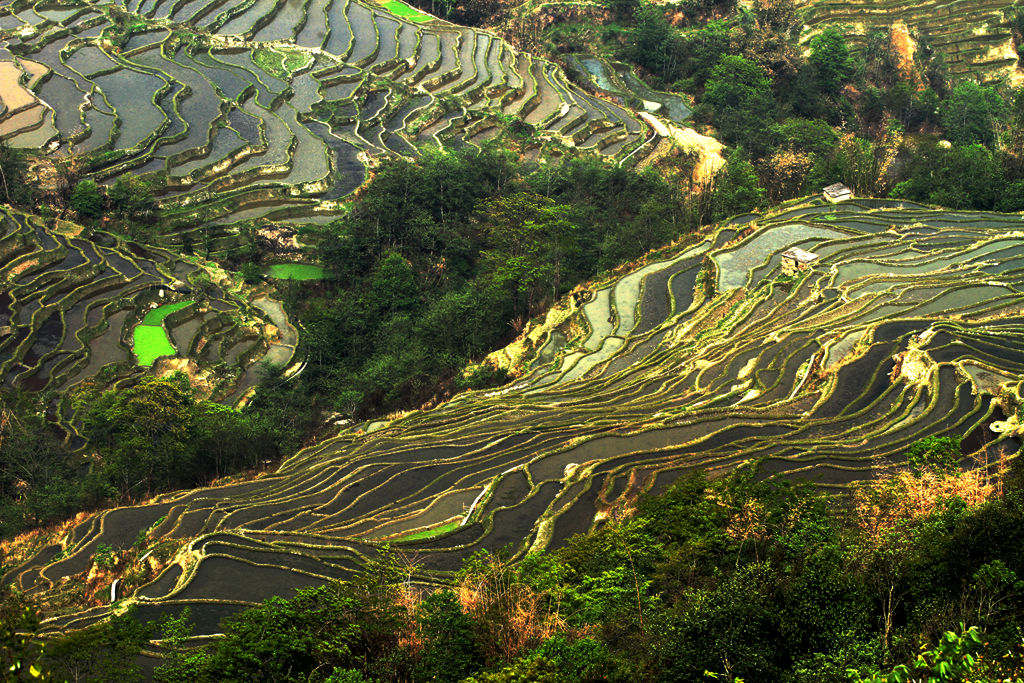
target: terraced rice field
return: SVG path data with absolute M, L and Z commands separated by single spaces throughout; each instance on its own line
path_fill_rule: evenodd
M 659 492 L 692 469 L 720 473 L 748 463 L 759 475 L 810 481 L 835 491 L 903 464 L 908 443 L 932 435 L 964 436 L 965 457 L 988 458 L 1020 449 L 1016 413 L 1024 364 L 1024 225 L 1022 216 L 940 211 L 904 202 L 868 199 L 832 207 L 816 199 L 786 205 L 767 215 L 746 215 L 676 246 L 632 273 L 593 286 L 589 299 L 537 339 L 517 381 L 498 390 L 463 393 L 442 406 L 387 422 L 356 425 L 290 458 L 274 473 L 261 479 L 163 496 L 145 505 L 104 511 L 52 540 L 6 578 L 42 600 L 67 593 L 66 579 L 87 571 L 99 544 L 126 549 L 144 532 L 148 546 L 167 543 L 175 550 L 140 582 L 116 588 L 118 604 L 136 603 L 141 618 L 152 618 L 190 606 L 200 633 L 216 633 L 218 619 L 241 607 L 345 574 L 376 552 L 378 542 L 389 539 L 419 562 L 418 578 L 427 582 L 481 548 L 519 553 L 557 545 L 632 504 L 641 492 Z M 54 631 L 83 627 L 109 614 L 110 605 L 81 609 L 57 608 L 43 624 Z M 812 267 L 789 279 L 780 273 L 781 253 L 796 245 L 819 255 Z
M 1024 80 L 1010 30 L 1003 22 L 1003 11 L 1014 4 L 1014 0 L 921 0 L 910 2 L 895 2 L 891 0 L 805 0 L 804 20 L 807 25 L 806 39 L 820 26 L 835 25 L 846 28 L 849 35 L 863 37 L 868 30 L 879 29 L 887 31 L 897 22 L 901 22 L 928 42 L 945 61 L 953 77 L 973 76 L 989 79 L 1007 79 L 1017 84 Z
M 413 156 L 422 145 L 450 147 L 477 146 L 502 132 L 501 114 L 520 117 L 541 131 L 534 145 L 559 153 L 568 147 L 590 150 L 637 165 L 656 147 L 643 123 L 624 106 L 589 95 L 570 83 L 556 65 L 515 49 L 487 32 L 452 25 L 393 0 L 380 4 L 358 0 L 226 3 L 221 0 L 178 1 L 126 0 L 114 5 L 85 0 L 66 11 L 20 1 L 0 3 L 0 94 L 9 105 L 0 118 L 0 137 L 19 147 L 49 147 L 54 155 L 87 154 L 87 174 L 107 184 L 127 170 L 155 181 L 166 215 L 183 225 L 178 241 L 212 240 L 212 251 L 232 245 L 237 222 L 266 217 L 283 220 L 330 215 L 342 199 L 364 182 L 367 167 L 381 158 Z
M 108 385 L 135 376 L 161 356 L 178 356 L 193 359 L 201 369 L 218 368 L 219 383 L 214 389 L 214 398 L 233 402 L 254 384 L 256 378 L 248 369 L 274 351 L 284 340 L 266 340 L 260 330 L 268 314 L 257 305 L 217 284 L 199 260 L 186 260 L 171 251 L 126 241 L 102 230 L 86 231 L 71 223 L 47 221 L 3 208 L 0 214 L 0 381 L 5 386 L 66 397 L 50 402 L 54 420 L 72 431 L 72 412 L 67 397 L 74 387 L 90 381 Z M 295 348 L 291 340 L 287 360 Z
M 607 94 L 623 104 L 638 99 L 645 110 L 659 113 L 677 124 L 686 120 L 693 114 L 691 108 L 679 95 L 653 90 L 641 81 L 633 72 L 632 67 L 622 62 L 611 62 L 592 55 L 582 54 L 567 55 L 567 62 L 571 71 L 593 88 Z

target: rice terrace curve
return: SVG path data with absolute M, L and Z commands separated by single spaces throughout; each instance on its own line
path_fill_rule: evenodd
M 57 155 L 84 155 L 90 176 L 110 184 L 124 171 L 162 181 L 159 198 L 167 216 L 179 223 L 178 242 L 212 241 L 213 252 L 232 243 L 239 223 L 263 217 L 284 221 L 315 220 L 338 210 L 338 202 L 362 184 L 374 158 L 414 156 L 423 142 L 447 147 L 476 146 L 500 133 L 501 116 L 516 116 L 545 133 L 548 147 L 570 146 L 638 164 L 655 149 L 640 119 L 626 108 L 583 92 L 555 64 L 518 50 L 492 34 L 439 20 L 396 0 L 380 4 L 355 0 L 318 0 L 296 8 L 287 3 L 162 2 L 127 0 L 125 4 L 83 3 L 67 10 L 0 8 L 0 30 L 7 39 L 6 65 L 19 89 L 24 100 L 0 128 L 0 136 L 17 148 L 55 148 Z
M 500 389 L 465 392 L 442 406 L 389 421 L 361 423 L 292 456 L 275 473 L 250 481 L 160 496 L 145 505 L 107 510 L 23 550 L 25 561 L 9 575 L 23 591 L 44 600 L 72 590 L 69 580 L 87 569 L 98 546 L 162 550 L 135 582 L 119 582 L 111 605 L 67 609 L 43 622 L 48 633 L 80 628 L 130 604 L 147 620 L 190 606 L 199 634 L 217 632 L 219 618 L 266 598 L 349 574 L 388 541 L 416 560 L 421 581 L 454 569 L 475 550 L 511 547 L 516 554 L 553 546 L 632 505 L 640 493 L 662 491 L 683 473 L 699 468 L 715 473 L 751 463 L 760 477 L 791 477 L 836 490 L 899 466 L 903 448 L 926 435 L 963 434 L 965 451 L 983 464 L 1019 450 L 1020 416 L 1003 408 L 1019 404 L 1024 353 L 1019 341 L 1024 320 L 1024 224 L 1020 216 L 939 210 L 903 201 L 862 199 L 835 206 L 817 198 L 792 202 L 765 214 L 747 214 L 657 253 L 644 266 L 607 282 L 595 283 L 580 306 L 564 300 L 562 322 L 536 336 L 533 354 L 496 354 L 506 364 L 521 364 L 521 379 Z M 809 266 L 795 269 L 784 261 L 795 247 L 815 256 Z

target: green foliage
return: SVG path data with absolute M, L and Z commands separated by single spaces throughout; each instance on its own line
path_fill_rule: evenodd
M 499 368 L 485 362 L 470 367 L 457 381 L 457 386 L 461 389 L 479 389 L 503 385 L 510 380 L 509 376 L 507 372 L 504 368 Z
M 618 20 L 630 19 L 641 5 L 640 0 L 606 0 L 608 6 L 612 11 L 614 15 Z
M 17 681 L 22 680 L 44 679 L 48 677 L 47 672 L 41 663 L 44 647 L 30 635 L 38 628 L 38 617 L 32 607 L 19 595 L 11 591 L 9 586 L 0 586 L 0 679 Z
M 206 652 L 198 649 L 189 649 L 186 643 L 193 631 L 190 608 L 185 607 L 177 616 L 167 615 L 159 622 L 159 634 L 165 655 L 161 664 L 154 671 L 154 680 L 162 682 L 189 680 L 188 676 L 195 670 L 204 666 L 206 662 Z
M 838 92 L 843 85 L 853 79 L 855 65 L 850 51 L 842 34 L 835 27 L 829 27 L 811 39 L 809 44 L 810 50 L 808 61 L 815 72 L 818 85 L 824 92 L 833 94 Z
M 299 380 L 309 393 L 333 400 L 333 409 L 362 417 L 419 403 L 448 390 L 500 382 L 500 375 L 462 377 L 461 370 L 473 360 L 510 340 L 528 319 L 584 278 L 671 240 L 690 227 L 680 193 L 653 173 L 637 173 L 613 167 L 591 158 L 578 158 L 539 168 L 521 163 L 505 152 L 490 149 L 480 152 L 427 153 L 418 163 L 398 161 L 382 167 L 347 215 L 323 231 L 317 254 L 332 276 L 321 291 L 301 301 L 293 300 L 306 333 L 302 338 L 310 364 Z M 438 381 L 448 384 L 439 392 Z
M 736 149 L 731 153 L 723 170 L 716 176 L 713 187 L 713 202 L 712 215 L 715 220 L 721 220 L 730 216 L 751 211 L 764 203 L 766 193 L 755 170 L 742 149 Z
M 939 119 L 949 140 L 957 145 L 970 145 L 977 144 L 992 146 L 996 139 L 996 124 L 1003 116 L 1006 106 L 1000 94 L 993 88 L 980 85 L 972 81 L 962 81 L 954 86 L 948 95 L 939 106 Z
M 75 185 L 70 197 L 70 206 L 81 218 L 89 220 L 98 220 L 103 214 L 105 206 L 104 198 L 98 185 L 93 180 L 81 180 Z
M 626 56 L 650 71 L 660 75 L 664 78 L 675 73 L 677 66 L 677 51 L 675 47 L 675 33 L 665 17 L 664 9 L 655 4 L 643 4 L 635 14 L 636 29 Z
M 911 444 L 907 452 L 908 463 L 912 471 L 919 473 L 928 470 L 943 472 L 951 472 L 958 468 L 963 457 L 960 440 L 953 437 L 944 437 L 930 436 L 918 440 Z
M 41 406 L 28 394 L 5 390 L 0 395 L 0 511 L 0 537 L 9 537 L 29 528 L 69 517 L 84 507 L 90 506 L 103 497 L 103 492 L 96 490 L 95 482 L 82 479 L 82 471 L 71 464 L 71 457 L 58 436 L 46 422 Z
M 724 140 L 731 144 L 741 144 L 757 155 L 766 149 L 765 123 L 774 119 L 777 108 L 771 89 L 771 81 L 761 66 L 741 56 L 727 55 L 722 58 L 709 76 L 698 113 L 712 122 Z
M 839 137 L 835 130 L 826 122 L 821 120 L 792 117 L 772 125 L 770 129 L 773 148 L 806 153 L 821 157 L 826 156 L 834 150 L 839 141 Z
M 256 417 L 215 403 L 195 400 L 187 378 L 179 375 L 166 379 L 148 377 L 131 387 L 78 398 L 83 434 L 102 455 L 92 469 L 122 495 L 141 495 L 151 491 L 186 487 L 278 457 L 280 453 L 269 427 Z
M 99 544 L 97 547 L 91 562 L 101 569 L 108 569 L 113 568 L 115 561 L 115 555 L 112 547 L 106 544 Z
M 1008 186 L 1008 172 L 997 155 L 980 144 L 946 147 L 934 144 L 922 146 L 908 165 L 908 179 L 896 185 L 891 195 L 958 209 L 975 208 L 1011 211 L 1022 205 L 1022 197 L 1011 192 L 1014 185 Z
M 35 208 L 39 193 L 35 186 L 28 179 L 28 164 L 25 157 L 25 153 L 11 147 L 4 141 L 0 141 L 0 189 L 2 201 L 15 206 Z
M 113 616 L 97 625 L 79 631 L 75 631 L 61 638 L 47 642 L 44 654 L 43 664 L 51 673 L 51 677 L 57 680 L 96 680 L 103 681 L 126 680 L 140 680 L 141 672 L 134 658 L 153 633 L 150 625 L 140 623 L 135 616 L 133 609 L 129 608 L 125 613 Z
M 445 681 L 458 681 L 478 670 L 484 662 L 475 639 L 473 622 L 462 610 L 453 592 L 449 590 L 441 590 L 430 595 L 420 604 L 417 615 L 418 627 L 423 639 L 423 646 L 416 663 L 414 678 L 418 680 Z
M 943 633 L 937 645 L 930 647 L 924 646 L 912 665 L 899 665 L 889 674 L 871 674 L 863 678 L 856 670 L 850 670 L 850 679 L 856 683 L 909 683 L 914 680 L 930 683 L 939 683 L 970 680 L 977 667 L 978 661 L 975 655 L 982 647 L 982 637 L 975 626 L 968 628 L 961 624 L 959 632 L 947 631 Z
M 240 681 L 263 680 L 286 681 L 325 681 L 400 680 L 409 676 L 410 656 L 399 647 L 399 637 L 405 632 L 404 609 L 398 602 L 398 568 L 392 557 L 385 555 L 381 562 L 371 565 L 355 581 L 334 583 L 300 590 L 292 599 L 273 598 L 224 620 L 222 626 L 225 636 L 209 647 L 186 653 L 178 651 L 169 663 L 158 670 L 157 679 L 164 681 Z M 435 629 L 458 625 L 445 617 L 441 599 L 423 616 L 433 637 L 446 637 L 452 634 L 434 634 Z M 188 632 L 188 614 L 164 622 L 164 631 L 174 639 L 172 646 L 177 649 Z
M 138 221 L 148 221 L 153 219 L 157 211 L 157 205 L 150 184 L 142 181 L 128 173 L 120 176 L 107 193 L 107 198 L 112 214 L 123 219 Z
M 263 274 L 263 270 L 259 263 L 249 261 L 239 265 L 239 271 L 245 283 L 250 284 L 257 284 L 262 278 Z
M 77 463 L 45 420 L 39 404 L 29 395 L 5 391 L 0 398 L 0 501 L 0 537 L 12 536 L 30 527 L 61 520 L 105 502 L 171 488 L 189 487 L 279 458 L 286 448 L 294 448 L 310 428 L 307 407 L 293 415 L 283 415 L 287 402 L 263 413 L 240 412 L 213 402 L 196 400 L 184 375 L 163 379 L 148 377 L 133 386 L 101 393 L 87 392 L 74 398 L 82 420 L 81 431 L 95 457 L 86 465 Z M 96 552 L 99 563 L 110 558 L 110 548 L 99 547 Z
M 305 67 L 310 61 L 309 56 L 302 52 L 290 50 L 282 51 L 269 48 L 258 48 L 252 52 L 252 62 L 271 75 L 284 80 L 289 80 L 295 71 Z

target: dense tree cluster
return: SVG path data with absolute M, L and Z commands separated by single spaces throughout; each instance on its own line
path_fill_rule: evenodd
M 80 511 L 116 501 L 138 499 L 160 491 L 195 486 L 216 477 L 259 466 L 281 456 L 281 444 L 277 432 L 263 417 L 195 398 L 186 377 L 179 375 L 165 379 L 147 378 L 136 385 L 104 392 L 85 392 L 77 398 L 82 434 L 89 440 L 86 459 L 74 455 L 49 426 L 35 401 L 25 394 L 5 391 L 0 398 L 0 537 L 10 536 L 32 527 L 62 520 Z
M 332 397 L 334 410 L 364 416 L 428 400 L 441 380 L 454 377 L 469 362 L 513 339 L 528 319 L 580 281 L 670 241 L 695 227 L 681 193 L 652 172 L 636 173 L 584 157 L 542 166 L 521 163 L 508 153 L 491 149 L 480 152 L 428 153 L 416 163 L 397 161 L 382 167 L 346 216 L 329 226 L 319 238 L 318 255 L 332 277 L 319 291 L 290 297 L 303 326 L 302 345 L 311 364 L 300 380 L 313 396 Z
M 72 188 L 69 199 L 69 206 L 76 214 L 77 218 L 85 222 L 92 222 L 104 219 L 133 237 L 139 239 L 151 237 L 159 218 L 158 206 L 155 200 L 152 189 L 149 184 L 127 173 L 122 175 L 108 188 L 102 187 L 92 180 L 81 180 Z

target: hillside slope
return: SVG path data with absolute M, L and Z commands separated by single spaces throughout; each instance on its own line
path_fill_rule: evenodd
M 809 480 L 834 490 L 903 464 L 907 445 L 930 434 L 964 436 L 965 463 L 994 463 L 1019 451 L 1017 409 L 1024 362 L 1024 237 L 1022 216 L 948 212 L 892 200 L 863 200 L 834 207 L 817 199 L 788 204 L 766 215 L 741 216 L 665 258 L 596 288 L 588 302 L 536 342 L 534 359 L 518 381 L 497 391 L 466 393 L 435 409 L 352 429 L 296 454 L 271 475 L 251 481 L 163 496 L 146 505 L 109 510 L 51 536 L 35 535 L 11 546 L 26 562 L 5 577 L 51 607 L 43 628 L 51 632 L 84 627 L 128 604 L 136 603 L 140 619 L 149 619 L 190 606 L 199 633 L 216 633 L 220 618 L 246 605 L 343 575 L 375 553 L 375 543 L 388 538 L 420 563 L 420 578 L 455 568 L 475 550 L 511 548 L 515 553 L 552 546 L 631 505 L 641 491 L 661 491 L 690 469 L 724 472 L 749 462 L 759 474 Z M 781 254 L 796 245 L 820 258 L 793 278 L 780 273 Z M 109 547 L 117 559 L 112 569 L 98 569 L 94 556 Z
M 101 229 L 91 230 L 70 222 L 45 219 L 0 206 L 0 344 L 0 385 L 53 397 L 50 404 L 55 421 L 71 426 L 70 392 L 84 383 L 108 387 L 129 377 L 137 377 L 156 362 L 158 369 L 165 369 L 162 358 L 190 359 L 191 366 L 178 359 L 176 368 L 190 369 L 208 396 L 227 402 L 237 401 L 256 381 L 255 371 L 248 371 L 281 342 L 278 332 L 269 333 L 264 325 L 265 313 L 223 273 L 194 257 L 185 257 L 161 248 L 138 244 Z
M 804 0 L 805 39 L 819 28 L 828 25 L 843 26 L 848 36 L 863 38 L 868 31 L 881 29 L 887 31 L 895 25 L 901 25 L 929 43 L 930 48 L 944 59 L 953 78 L 972 77 L 984 79 L 1005 79 L 1016 86 L 1024 81 L 1024 76 L 1011 30 L 1005 25 L 1004 12 L 1016 3 L 1011 0 L 989 0 L 982 2 L 967 0 L 937 1 L 932 0 L 898 3 L 881 0 L 840 1 L 836 0 Z

